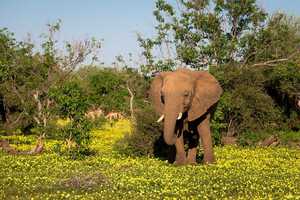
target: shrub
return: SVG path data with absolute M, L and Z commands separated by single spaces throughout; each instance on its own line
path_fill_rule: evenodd
M 113 111 L 111 110 L 120 111 L 126 111 L 126 107 L 128 106 L 127 101 L 128 96 L 129 96 L 128 92 L 126 88 L 126 82 L 124 78 L 124 74 L 120 72 L 115 71 L 112 69 L 105 69 L 101 70 L 96 70 L 94 74 L 89 74 L 87 78 L 91 93 L 90 94 L 90 102 L 98 105 L 102 108 L 107 111 Z
M 72 119 L 78 116 L 83 116 L 86 111 L 88 107 L 88 101 L 87 96 L 79 84 L 73 81 L 70 81 L 63 84 L 62 85 L 51 89 L 49 93 L 50 98 L 51 98 L 55 101 L 56 107 L 55 105 L 54 112 L 56 113 L 61 117 L 66 118 L 68 117 Z
M 156 119 L 157 117 L 151 105 L 144 103 L 144 105 L 140 107 L 135 110 L 135 117 L 136 122 L 133 123 L 134 127 L 133 132 L 127 136 L 116 145 L 116 148 L 125 154 L 138 156 L 145 155 L 154 155 L 154 143 L 160 136 L 162 134 L 160 124 L 156 123 Z
M 65 139 L 63 143 L 58 143 L 55 145 L 53 150 L 57 153 L 61 155 L 65 155 L 72 159 L 79 159 L 83 158 L 83 157 L 91 154 L 92 152 L 89 147 L 89 146 L 91 142 L 91 137 L 90 133 L 92 126 L 91 122 L 89 121 L 84 117 L 75 117 L 73 120 L 64 127 L 60 128 L 61 133 L 64 138 Z
M 280 131 L 277 135 L 279 138 L 281 143 L 283 144 L 287 144 L 291 142 L 294 143 L 292 142 L 298 143 L 298 147 L 299 146 L 300 140 L 300 131 L 296 132 L 290 131 Z
M 66 118 L 71 119 L 69 123 L 59 129 L 66 145 L 65 149 L 61 148 L 63 144 L 57 144 L 54 149 L 57 153 L 61 154 L 65 154 L 69 155 L 72 159 L 82 158 L 82 156 L 90 154 L 89 143 L 90 145 L 91 136 L 90 138 L 91 123 L 85 118 L 84 114 L 88 107 L 88 98 L 79 84 L 73 81 L 69 81 L 58 87 L 52 88 L 49 95 L 55 103 L 54 110 L 53 110 L 58 116 L 62 118 Z
M 284 117 L 282 120 L 285 122 L 286 129 L 293 130 L 300 130 L 300 121 L 299 117 L 300 115 L 300 111 L 295 104 L 295 100 L 299 94 L 300 88 L 300 66 L 292 63 L 286 65 L 279 65 L 273 68 L 267 68 L 264 72 L 266 78 L 265 87 L 267 92 L 272 98 L 276 106 L 279 106 L 282 110 Z
M 222 127 L 220 131 L 228 133 L 229 131 L 231 135 L 237 134 L 241 134 L 244 132 L 250 131 L 254 132 L 260 130 L 276 128 L 280 127 L 278 123 L 281 118 L 281 113 L 279 108 L 275 106 L 273 100 L 266 92 L 264 88 L 264 83 L 265 79 L 260 70 L 233 67 L 229 66 L 225 66 L 217 69 L 211 69 L 212 73 L 216 76 L 223 88 L 224 92 L 220 100 L 217 112 L 224 114 L 222 115 L 217 115 L 214 121 Z

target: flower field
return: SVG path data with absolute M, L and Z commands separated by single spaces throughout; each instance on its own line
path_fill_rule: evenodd
M 142 157 L 136 158 L 123 156 L 113 150 L 112 145 L 125 134 L 130 132 L 130 122 L 122 120 L 112 126 L 108 125 L 102 129 L 94 130 L 92 148 L 98 153 L 83 160 L 71 160 L 57 155 L 50 150 L 55 141 L 46 141 L 46 152 L 38 156 L 22 155 L 11 156 L 0 151 L 0 199 L 133 199 L 300 199 L 300 150 L 284 148 L 252 148 L 230 147 L 216 147 L 215 152 L 217 159 L 217 164 L 208 166 L 199 165 L 193 166 L 176 167 L 164 161 L 152 158 Z M 14 136 L 9 139 L 16 142 L 18 149 L 30 149 L 36 140 L 20 136 Z

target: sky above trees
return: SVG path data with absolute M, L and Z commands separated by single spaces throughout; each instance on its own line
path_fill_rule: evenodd
M 154 7 L 155 1 L 147 0 L 132 0 L 128 1 L 112 0 L 101 1 L 93 0 L 88 1 L 49 0 L 43 1 L 29 0 L 25 1 L 11 0 L 0 0 L 0 28 L 7 27 L 10 31 L 14 32 L 17 39 L 27 39 L 29 33 L 34 43 L 39 43 L 39 37 L 41 33 L 46 32 L 46 24 L 54 22 L 58 19 L 62 19 L 62 27 L 58 39 L 62 41 L 66 40 L 70 41 L 74 40 L 83 39 L 93 36 L 99 39 L 104 39 L 102 53 L 100 57 L 102 61 L 109 65 L 115 60 L 115 56 L 122 54 L 126 58 L 128 58 L 128 53 L 133 53 L 133 60 L 139 61 L 138 55 L 140 51 L 136 39 L 137 32 L 146 37 L 151 37 L 154 33 L 155 20 L 152 14 Z M 289 1 L 279 0 L 258 0 L 258 5 L 262 7 L 268 12 L 272 13 L 279 10 L 291 15 L 300 16 L 300 1 L 288 0 Z M 176 0 L 167 0 L 172 4 L 176 5 Z

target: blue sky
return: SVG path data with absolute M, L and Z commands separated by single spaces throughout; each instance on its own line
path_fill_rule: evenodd
M 140 33 L 145 36 L 150 36 L 154 34 L 154 28 L 155 22 L 152 13 L 154 6 L 154 0 L 88 0 L 86 1 L 74 0 L 0 0 L 0 28 L 6 27 L 11 31 L 15 33 L 17 39 L 21 40 L 26 38 L 29 32 L 35 44 L 39 42 L 39 34 L 46 32 L 46 28 L 45 24 L 53 22 L 58 19 L 62 19 L 62 27 L 58 39 L 62 41 L 66 40 L 70 41 L 83 39 L 93 36 L 99 39 L 104 39 L 101 58 L 106 64 L 110 64 L 117 55 L 121 54 L 127 57 L 128 53 L 132 52 L 136 60 L 139 52 L 138 44 L 136 41 L 136 33 Z M 258 4 L 269 12 L 273 12 L 279 10 L 283 11 L 289 14 L 300 16 L 300 0 L 258 0 Z M 169 2 L 175 2 L 175 0 L 169 0 Z

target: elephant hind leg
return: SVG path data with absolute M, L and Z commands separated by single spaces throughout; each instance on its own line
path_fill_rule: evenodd
M 188 143 L 188 150 L 187 163 L 190 164 L 194 165 L 197 164 L 196 158 L 197 154 L 197 147 L 199 143 L 199 135 L 197 130 L 191 130 L 188 134 L 188 139 L 187 137 Z
M 215 162 L 215 160 L 213 150 L 211 133 L 210 126 L 210 115 L 208 114 L 204 120 L 199 124 L 197 128 L 200 136 L 204 151 L 204 156 L 203 163 L 206 164 L 211 164 Z

